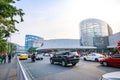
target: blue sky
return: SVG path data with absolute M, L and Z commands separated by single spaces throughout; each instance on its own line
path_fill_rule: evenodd
M 24 45 L 25 39 L 25 35 L 27 34 L 36 35 L 44 38 L 45 39 L 62 39 L 60 38 L 69 39 L 78 39 L 80 38 L 79 23 L 83 20 L 89 18 L 96 18 L 104 21 L 108 23 L 112 28 L 114 33 L 119 32 L 120 32 L 120 10 L 120 1 L 118 0 L 21 0 L 15 4 L 19 8 L 23 9 L 24 13 L 25 11 L 24 22 L 21 23 L 16 25 L 17 27 L 20 31 L 17 33 L 12 35 L 11 39 L 12 41 L 21 45 Z

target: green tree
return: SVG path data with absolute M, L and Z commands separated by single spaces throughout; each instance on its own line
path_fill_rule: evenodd
M 5 53 L 7 51 L 6 44 L 7 46 L 7 41 L 1 37 L 3 36 L 1 30 L 0 32 L 0 53 Z
M 113 54 L 119 53 L 118 52 L 117 47 L 115 48 L 113 48 Z
M 16 6 L 12 5 L 15 3 L 15 0 L 0 0 L 0 31 L 1 31 L 3 36 L 2 37 L 2 38 L 9 37 L 11 33 L 15 33 L 14 32 L 19 30 L 17 28 L 16 30 L 15 24 L 23 21 L 23 17 L 24 13 L 23 13 L 22 9 L 17 9 Z M 18 21 L 15 17 L 15 16 L 19 16 L 20 17 L 20 21 Z M 20 0 L 16 0 L 18 1 Z
M 15 27 L 15 24 L 23 21 L 23 17 L 24 13 L 23 13 L 22 9 L 15 8 L 17 7 L 14 5 L 16 1 L 20 1 L 18 0 L 0 0 L 0 53 L 3 53 L 7 51 L 7 40 L 4 39 L 8 39 L 6 38 L 10 37 L 11 32 L 12 33 L 15 33 L 17 31 L 19 30 Z M 20 19 L 19 21 L 17 18 L 14 17 L 18 16 Z
M 0 39 L 0 53 L 5 53 L 7 50 L 7 46 L 6 48 L 7 43 L 6 40 L 2 39 Z
M 29 54 L 30 53 L 32 53 L 36 52 L 36 48 L 34 47 L 32 47 L 28 49 Z

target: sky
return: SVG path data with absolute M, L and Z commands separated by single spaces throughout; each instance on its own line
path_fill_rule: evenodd
M 35 35 L 44 38 L 45 40 L 52 39 L 80 39 L 80 28 L 79 26 L 80 22 L 86 19 L 93 18 L 99 19 L 108 23 L 113 30 L 113 34 L 114 33 L 120 32 L 120 0 L 21 0 L 17 2 L 16 2 L 15 6 L 23 10 L 25 14 L 23 17 L 25 21 L 18 24 L 16 24 L 16 28 L 20 31 L 13 34 L 12 34 L 10 39 L 12 43 L 13 42 L 16 43 L 22 46 L 24 46 L 25 42 L 25 35 L 28 34 Z M 19 18 L 18 19 L 19 21 Z

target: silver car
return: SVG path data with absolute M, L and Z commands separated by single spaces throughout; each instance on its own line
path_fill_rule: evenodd
M 99 80 L 120 80 L 120 71 L 115 71 L 117 72 L 113 72 L 107 73 L 103 75 L 102 76 Z

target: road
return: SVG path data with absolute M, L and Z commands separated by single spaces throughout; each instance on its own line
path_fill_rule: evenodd
M 106 67 L 102 66 L 97 62 L 86 61 L 80 60 L 80 61 L 77 65 L 73 67 L 70 65 L 67 66 L 69 67 L 64 67 L 59 64 L 50 64 L 49 59 L 49 57 L 43 57 L 45 58 L 41 61 L 37 61 L 34 63 L 31 62 L 31 59 L 26 60 L 22 60 L 21 62 L 25 69 L 29 74 L 32 78 L 34 80 L 99 80 L 99 78 L 100 78 L 102 74 L 115 71 L 120 71 L 120 68 L 110 67 Z

